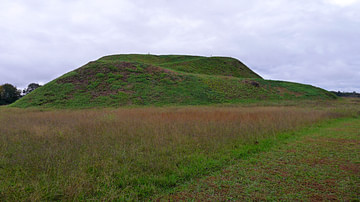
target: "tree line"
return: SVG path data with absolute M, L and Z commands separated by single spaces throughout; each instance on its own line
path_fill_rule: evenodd
M 6 84 L 0 85 L 0 105 L 6 105 L 10 104 L 14 102 L 20 98 L 28 94 L 34 90 L 39 87 L 41 87 L 41 85 L 34 83 L 29 84 L 28 87 L 23 90 L 17 89 L 14 85 L 7 83 Z
M 360 93 L 355 92 L 357 91 L 351 92 L 343 92 L 337 91 L 339 92 L 333 91 L 331 91 L 331 92 L 340 97 L 353 97 L 360 98 Z

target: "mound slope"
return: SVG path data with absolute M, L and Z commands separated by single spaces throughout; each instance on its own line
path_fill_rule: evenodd
M 118 55 L 106 56 L 91 62 L 56 79 L 37 89 L 16 102 L 11 106 L 18 107 L 34 107 L 39 106 L 68 108 L 91 107 L 114 107 L 126 105 L 170 105 L 174 104 L 187 105 L 222 103 L 234 103 L 252 100 L 304 99 L 323 99 L 333 98 L 334 95 L 322 89 L 308 85 L 286 82 L 264 80 L 245 65 L 236 59 L 223 57 L 211 57 L 168 55 L 159 56 L 151 55 L 132 55 Z

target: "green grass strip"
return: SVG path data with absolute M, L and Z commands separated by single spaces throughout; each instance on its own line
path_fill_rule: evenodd
M 360 184 L 359 178 L 360 158 L 359 152 L 360 132 L 360 118 L 342 118 L 340 119 L 330 120 L 293 132 L 282 133 L 274 137 L 260 140 L 256 144 L 246 145 L 230 152 L 233 161 L 228 162 L 229 167 L 221 172 L 215 172 L 209 176 L 201 179 L 194 179 L 190 182 L 168 191 L 166 195 L 155 197 L 160 199 L 173 200 L 212 200 L 216 201 L 231 200 L 342 200 L 349 201 L 359 199 L 360 193 L 358 188 Z

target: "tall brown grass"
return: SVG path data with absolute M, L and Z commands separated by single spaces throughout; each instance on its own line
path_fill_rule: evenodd
M 194 177 L 219 168 L 236 157 L 230 153 L 235 149 L 244 145 L 253 144 L 262 139 L 274 136 L 280 132 L 294 129 L 325 119 L 334 117 L 339 115 L 322 110 L 313 110 L 304 108 L 286 107 L 205 107 L 175 108 L 106 109 L 69 111 L 64 110 L 60 111 L 53 110 L 49 111 L 10 109 L 6 108 L 0 109 L 0 199 L 9 200 L 57 200 L 92 199 L 113 200 L 142 199 L 175 186 Z

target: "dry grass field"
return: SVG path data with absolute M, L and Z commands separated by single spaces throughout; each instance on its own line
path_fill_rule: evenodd
M 311 107 L 279 106 L 263 106 L 243 107 L 239 106 L 144 108 L 99 109 L 75 110 L 55 110 L 0 108 L 0 199 L 7 201 L 32 200 L 133 200 L 148 199 L 156 195 L 170 191 L 175 187 L 233 164 L 237 160 L 252 152 L 261 151 L 271 146 L 271 140 L 276 139 L 278 133 L 290 132 L 325 120 L 347 116 L 354 110 L 347 111 L 335 106 L 331 107 L 325 106 L 315 108 Z

